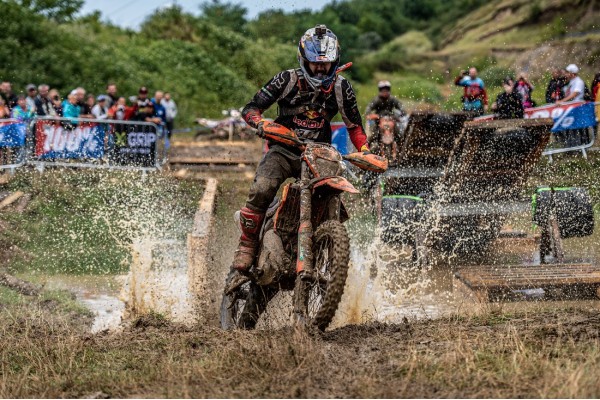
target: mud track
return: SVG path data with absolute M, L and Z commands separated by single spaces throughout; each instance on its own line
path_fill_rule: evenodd
M 562 304 L 528 313 L 507 313 L 500 309 L 491 309 L 479 315 L 446 318 L 433 321 L 407 321 L 403 324 L 389 325 L 377 323 L 345 327 L 317 336 L 307 336 L 288 328 L 269 331 L 227 332 L 205 326 L 185 327 L 170 324 L 163 319 L 150 316 L 139 319 L 121 333 L 105 335 L 77 335 L 65 322 L 34 312 L 25 325 L 20 319 L 9 319 L 0 328 L 3 344 L 0 355 L 11 363 L 5 365 L 0 376 L 0 397 L 78 397 L 96 394 L 112 397 L 547 397 L 597 397 L 600 393 L 597 371 L 600 364 L 600 319 L 597 307 L 585 309 Z

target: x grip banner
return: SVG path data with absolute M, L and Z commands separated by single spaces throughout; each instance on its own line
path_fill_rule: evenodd
M 10 148 L 19 147 L 23 147 L 25 144 L 27 126 L 25 122 L 20 122 L 14 119 L 0 119 L 0 147 Z
M 35 155 L 39 160 L 50 159 L 98 159 L 104 157 L 104 143 L 108 125 L 104 124 L 90 123 L 81 123 L 78 125 L 50 120 L 38 120 L 35 125 Z
M 128 125 L 130 124 L 113 124 L 113 141 L 114 145 L 111 154 L 111 159 L 116 163 L 122 165 L 133 165 L 145 167 L 151 167 L 155 166 L 156 158 L 156 145 L 159 138 L 156 126 L 152 125 L 138 124 Z

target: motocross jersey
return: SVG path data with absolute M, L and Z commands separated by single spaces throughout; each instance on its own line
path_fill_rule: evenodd
M 396 97 L 392 96 L 386 99 L 377 96 L 371 101 L 367 107 L 366 112 L 368 114 L 372 113 L 376 114 L 380 114 L 385 113 L 394 114 L 394 110 L 398 110 L 401 116 L 405 114 L 403 108 L 402 104 Z
M 258 91 L 252 99 L 244 108 L 242 112 L 245 121 L 251 126 L 256 128 L 262 117 L 262 113 L 276 102 L 278 106 L 278 115 L 275 122 L 295 131 L 300 138 L 323 143 L 331 143 L 331 130 L 330 121 L 339 112 L 348 130 L 350 138 L 355 147 L 360 150 L 368 142 L 364 132 L 355 94 L 350 82 L 339 75 L 330 91 L 314 90 L 307 83 L 300 68 L 280 72 Z

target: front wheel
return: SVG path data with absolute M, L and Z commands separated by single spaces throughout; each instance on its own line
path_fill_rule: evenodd
M 261 315 L 265 310 L 268 302 L 275 293 L 268 289 L 265 290 L 255 283 L 248 280 L 243 283 L 230 293 L 224 293 L 223 296 L 220 309 L 220 321 L 222 329 L 228 330 L 237 329 L 253 329 Z M 232 280 L 241 278 L 238 272 L 233 271 L 229 273 L 226 282 L 226 288 L 232 284 Z
M 314 275 L 312 280 L 308 281 L 297 280 L 295 291 L 295 310 L 307 317 L 309 323 L 323 330 L 331 323 L 342 297 L 348 272 L 350 251 L 349 237 L 343 224 L 336 220 L 329 220 L 320 225 L 315 232 L 313 239 L 313 245 Z

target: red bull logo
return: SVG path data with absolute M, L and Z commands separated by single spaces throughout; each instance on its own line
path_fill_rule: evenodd
M 310 111 L 306 111 L 305 114 L 310 120 L 315 119 L 319 117 L 320 115 L 317 111 L 309 110 Z

